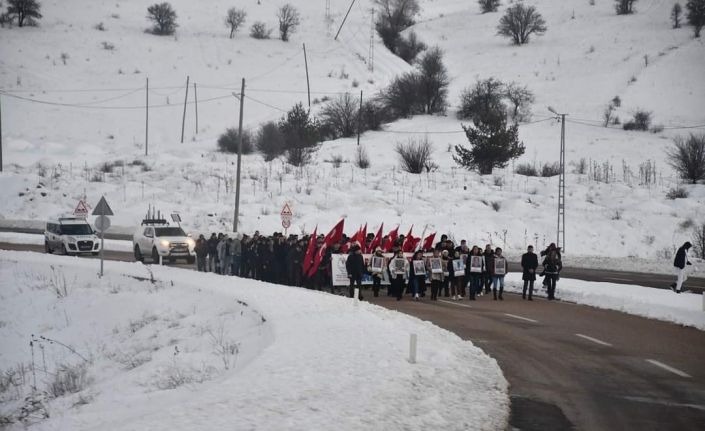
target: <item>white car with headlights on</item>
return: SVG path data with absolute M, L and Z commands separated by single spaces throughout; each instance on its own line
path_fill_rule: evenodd
M 158 263 L 161 258 L 174 262 L 177 258 L 181 258 L 185 259 L 187 263 L 191 264 L 195 262 L 195 241 L 191 238 L 178 226 L 170 226 L 168 222 L 163 219 L 144 219 L 137 230 L 133 235 L 133 247 L 135 260 L 139 261 L 143 261 L 145 256 L 150 257 L 153 263 Z

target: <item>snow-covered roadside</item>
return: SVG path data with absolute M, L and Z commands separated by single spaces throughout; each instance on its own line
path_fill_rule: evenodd
M 44 245 L 44 237 L 43 235 L 6 232 L 0 232 L 0 242 L 4 242 L 12 244 Z M 129 241 L 105 239 L 105 250 L 132 252 L 132 243 Z
M 640 286 L 586 281 L 562 278 L 557 282 L 556 297 L 562 300 L 600 308 L 609 309 L 697 328 L 705 331 L 705 310 L 703 310 L 703 295 L 691 293 L 676 294 L 670 290 L 658 289 Z M 506 276 L 505 290 L 514 292 L 521 293 L 523 285 L 521 278 L 521 273 L 511 273 Z M 545 291 L 541 287 L 541 282 L 537 281 L 535 285 L 535 294 L 539 296 L 545 296 Z
M 43 401 L 51 417 L 38 422 L 31 429 L 97 429 L 109 424 L 111 429 L 175 430 L 180 429 L 461 429 L 502 430 L 507 424 L 509 408 L 507 384 L 495 360 L 461 338 L 428 322 L 376 306 L 318 292 L 165 267 L 149 267 L 136 263 L 109 262 L 105 278 L 97 281 L 95 261 L 24 252 L 0 251 L 0 369 L 9 370 L 23 365 L 25 384 L 0 394 L 0 413 L 4 415 L 20 404 L 32 384 L 30 338 L 42 336 L 62 342 L 86 358 L 86 382 L 82 391 Z M 34 343 L 37 386 L 44 390 L 61 363 L 75 369 L 85 363 L 80 357 L 61 346 L 40 340 Z M 409 333 L 418 333 L 419 347 L 416 365 L 407 362 Z

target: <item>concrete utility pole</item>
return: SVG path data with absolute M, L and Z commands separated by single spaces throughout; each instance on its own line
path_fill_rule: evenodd
M 182 144 L 184 141 L 184 137 L 185 121 L 187 102 L 189 87 L 189 76 L 187 76 L 187 79 L 185 89 L 185 94 L 184 105 L 182 121 L 181 142 Z
M 556 246 L 561 248 L 563 253 L 565 253 L 565 118 L 567 114 L 557 112 L 552 108 L 550 107 L 547 109 L 561 119 L 561 130 L 560 155 L 558 203 L 557 220 L 557 229 Z
M 150 79 L 146 78 L 146 94 L 145 115 L 146 113 L 145 122 L 145 156 L 148 156 L 148 135 L 149 113 L 149 80 Z
M 241 166 L 242 146 L 242 134 L 243 116 L 244 100 L 245 82 L 245 78 L 242 78 L 242 83 L 240 97 L 239 127 L 238 132 L 238 148 L 236 180 L 236 196 L 233 226 L 233 232 L 238 232 L 239 211 L 240 201 Z
M 334 39 L 335 40 L 337 40 L 338 37 L 342 28 L 345 23 L 350 12 L 356 0 L 352 0 L 351 4 L 338 30 Z
M 0 172 L 4 171 L 3 170 L 2 150 L 2 119 L 1 106 L 0 109 Z

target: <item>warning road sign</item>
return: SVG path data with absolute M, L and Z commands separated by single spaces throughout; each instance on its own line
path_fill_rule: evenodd
M 114 214 L 103 195 L 100 200 L 98 204 L 96 206 L 92 214 L 93 215 L 103 215 L 110 216 L 114 215 Z
M 290 218 L 293 216 L 293 213 L 290 208 L 287 202 L 285 204 L 281 212 L 282 219 L 283 218 L 286 216 Z
M 80 217 L 86 217 L 88 214 L 88 209 L 86 204 L 83 200 L 79 200 L 79 201 L 73 213 L 75 216 Z

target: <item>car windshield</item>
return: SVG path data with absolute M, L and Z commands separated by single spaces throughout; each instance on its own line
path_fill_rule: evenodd
M 158 227 L 156 228 L 155 229 L 155 233 L 157 237 L 173 236 L 186 236 L 186 235 L 183 230 L 179 227 Z
M 61 226 L 61 233 L 65 235 L 89 235 L 93 234 L 92 228 L 87 224 L 65 224 Z

